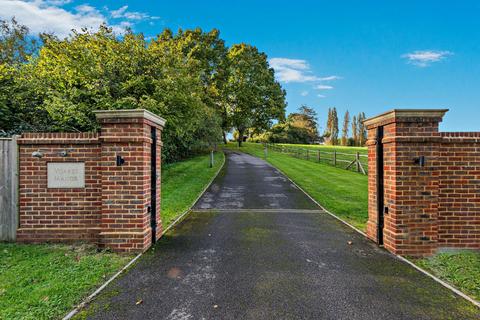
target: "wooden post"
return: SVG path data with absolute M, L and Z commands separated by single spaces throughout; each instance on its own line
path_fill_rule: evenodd
M 213 168 L 214 162 L 214 155 L 213 150 L 211 150 L 210 155 L 210 162 L 209 167 L 212 168 Z
M 267 151 L 268 153 L 267 148 L 267 144 L 265 144 L 264 153 L 264 158 L 267 159 Z
M 360 172 L 360 155 L 358 151 L 356 154 L 356 168 L 357 172 Z
M 317 154 L 317 162 L 320 162 L 320 152 L 318 149 Z
M 333 166 L 336 166 L 337 161 L 337 157 L 336 150 L 334 150 L 333 155 Z

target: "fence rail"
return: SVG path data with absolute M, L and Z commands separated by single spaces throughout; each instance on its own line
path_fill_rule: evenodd
M 331 152 L 327 151 L 295 147 L 273 144 L 266 144 L 266 148 L 294 157 L 310 161 L 326 163 L 336 167 L 340 167 L 349 170 L 355 171 L 366 175 L 368 171 L 368 155 L 359 152 L 353 153 L 347 153 L 339 152 L 335 150 Z
M 18 224 L 18 153 L 16 137 L 12 138 L 0 138 L 0 241 L 15 241 L 16 237 L 16 231 Z

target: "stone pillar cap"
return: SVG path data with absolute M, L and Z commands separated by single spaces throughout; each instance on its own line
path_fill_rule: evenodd
M 393 109 L 389 111 L 373 117 L 367 119 L 363 121 L 364 125 L 368 127 L 369 126 L 379 123 L 390 123 L 398 121 L 409 119 L 419 118 L 428 119 L 442 119 L 445 114 L 450 109 Z
M 101 110 L 93 111 L 97 119 L 102 119 L 123 118 L 143 118 L 148 120 L 161 127 L 164 127 L 166 120 L 147 110 L 143 109 L 124 109 L 120 110 Z

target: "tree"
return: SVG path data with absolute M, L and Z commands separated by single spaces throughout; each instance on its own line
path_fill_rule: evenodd
M 364 111 L 358 114 L 358 134 L 359 144 L 360 146 L 364 146 L 366 142 L 367 138 L 367 133 L 366 128 L 364 124 L 364 120 L 366 119 Z
M 349 128 L 350 118 L 348 110 L 347 110 L 344 116 L 343 126 L 342 131 L 341 145 L 344 146 L 348 145 L 347 144 L 348 136 L 348 132 Z
M 248 128 L 252 128 L 255 132 L 259 132 L 270 127 L 273 119 L 284 119 L 285 115 L 285 93 L 278 82 L 275 81 L 273 68 L 269 68 L 266 55 L 258 51 L 255 47 L 245 44 L 240 44 L 231 46 L 227 56 L 229 68 L 227 86 L 227 112 L 231 124 L 239 131 L 238 143 L 241 147 L 243 136 Z
M 335 107 L 334 106 L 331 112 L 331 127 L 329 131 L 330 131 L 330 140 L 332 145 L 338 145 L 338 132 L 339 134 L 338 125 L 338 120 L 337 111 Z
M 293 113 L 289 114 L 287 118 L 287 122 L 290 127 L 301 128 L 305 130 L 307 134 L 307 139 L 302 143 L 313 143 L 318 140 L 319 136 L 318 132 L 317 115 L 315 110 L 303 104 L 299 109 L 299 113 Z
M 358 127 L 357 118 L 354 114 L 352 121 L 352 129 L 351 127 L 353 138 L 353 144 L 354 146 L 358 145 Z
M 37 107 L 37 102 L 33 88 L 26 81 L 30 74 L 22 68 L 33 56 L 37 52 L 39 43 L 29 33 L 29 29 L 25 26 L 18 24 L 16 20 L 12 18 L 10 21 L 0 20 L 0 135 L 9 135 L 22 132 L 26 130 L 31 131 L 35 131 L 43 129 L 48 121 L 48 115 Z
M 332 119 L 332 111 L 330 107 L 328 110 L 328 112 L 327 121 L 324 134 L 324 137 L 329 138 L 330 138 L 331 134 Z

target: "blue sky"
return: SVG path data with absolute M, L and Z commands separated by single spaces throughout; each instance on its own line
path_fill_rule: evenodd
M 16 0 L 0 0 L 0 18 L 7 18 L 12 15 L 35 31 L 52 31 L 64 36 L 70 29 L 83 26 L 94 27 L 104 20 L 120 32 L 126 26 L 152 37 L 166 27 L 173 29 L 200 27 L 206 30 L 218 28 L 228 45 L 241 42 L 253 44 L 268 55 L 280 81 L 287 92 L 288 113 L 305 103 L 316 109 L 323 127 L 328 108 L 336 106 L 342 118 L 346 109 L 352 114 L 364 111 L 369 117 L 393 108 L 450 108 L 441 129 L 449 131 L 479 131 L 480 112 L 480 1 L 251 1 L 111 1 L 45 0 L 24 1 Z

